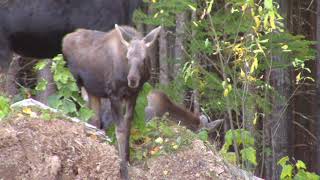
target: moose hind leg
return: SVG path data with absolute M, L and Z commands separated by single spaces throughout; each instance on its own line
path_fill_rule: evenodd
M 89 106 L 94 112 L 94 117 L 91 118 L 89 123 L 97 127 L 98 128 L 102 127 L 101 126 L 100 117 L 100 111 L 101 105 L 100 98 L 91 94 L 87 92 L 89 101 Z
M 9 68 L 10 62 L 12 58 L 12 51 L 10 50 L 10 46 L 8 40 L 4 37 L 0 31 L 0 73 L 6 73 L 8 68 Z
M 5 90 L 7 93 L 9 92 L 5 87 L 7 83 L 6 80 L 7 77 L 6 77 L 10 63 L 10 62 L 12 58 L 12 52 L 9 47 L 9 43 L 5 37 L 0 33 L 0 88 Z

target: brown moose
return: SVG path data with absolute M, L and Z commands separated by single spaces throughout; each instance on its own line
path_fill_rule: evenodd
M 145 109 L 145 117 L 146 121 L 148 121 L 155 117 L 161 117 L 167 113 L 168 113 L 169 119 L 181 124 L 182 125 L 189 129 L 193 131 L 197 131 L 203 128 L 207 129 L 210 132 L 214 131 L 223 121 L 223 119 L 216 120 L 212 122 L 209 123 L 209 121 L 207 117 L 203 115 L 197 114 L 195 114 L 180 106 L 171 101 L 167 95 L 161 91 L 157 90 L 153 90 L 148 94 L 147 98 L 148 104 L 146 108 Z
M 144 37 L 132 27 L 115 25 L 115 29 L 108 32 L 103 32 L 91 30 L 81 29 L 69 34 L 64 37 L 62 47 L 63 53 L 68 63 L 70 70 L 76 79 L 79 86 L 84 86 L 88 94 L 90 108 L 94 110 L 96 114 L 91 123 L 100 128 L 100 120 L 99 116 L 100 112 L 101 98 L 109 98 L 111 106 L 111 116 L 116 125 L 116 134 L 120 158 L 120 173 L 122 179 L 129 179 L 127 167 L 129 159 L 129 144 L 130 128 L 136 102 L 137 96 L 143 85 L 150 78 L 150 60 L 148 56 L 150 49 L 149 47 L 154 43 L 162 27 L 157 27 Z

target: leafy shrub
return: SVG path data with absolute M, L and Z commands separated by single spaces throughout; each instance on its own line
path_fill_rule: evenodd
M 0 96 L 0 120 L 4 118 L 9 114 L 10 110 L 10 103 L 9 99 L 3 96 Z
M 314 173 L 309 172 L 308 173 L 307 168 L 304 162 L 300 160 L 298 160 L 295 164 L 290 162 L 288 156 L 285 156 L 279 160 L 277 164 L 281 166 L 282 167 L 282 171 L 280 177 L 281 180 L 300 180 L 304 179 L 309 180 L 320 180 L 320 176 Z
M 67 67 L 62 55 L 60 54 L 52 59 L 51 71 L 53 74 L 53 78 L 57 88 L 57 93 L 48 97 L 48 102 L 49 106 L 58 109 L 71 116 L 80 118 L 82 120 L 86 121 L 93 115 L 93 111 L 85 107 L 85 102 L 82 98 L 79 92 L 79 89 L 73 76 Z M 38 83 L 36 87 L 35 86 L 36 91 L 41 91 L 45 90 L 48 82 L 42 78 Z M 41 70 L 47 66 L 49 60 L 43 60 L 38 62 L 35 66 L 35 70 Z
M 229 148 L 232 147 L 234 142 L 237 144 L 237 147 L 240 147 L 241 144 L 242 149 L 240 150 L 241 158 L 243 162 L 245 161 L 250 163 L 251 164 L 256 166 L 257 165 L 256 156 L 256 151 L 254 147 L 254 138 L 249 131 L 248 131 L 244 129 L 236 129 L 234 130 L 228 130 L 225 136 L 225 142 L 221 150 L 220 151 L 224 157 L 233 163 L 236 163 L 236 154 L 233 152 L 229 152 Z

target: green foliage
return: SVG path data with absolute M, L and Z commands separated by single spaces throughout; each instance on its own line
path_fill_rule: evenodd
M 10 110 L 10 103 L 9 99 L 3 96 L 0 96 L 0 120 L 7 116 L 9 114 Z
M 226 159 L 231 159 L 233 163 L 235 154 L 233 153 L 228 152 L 230 147 L 232 146 L 234 142 L 236 143 L 239 148 L 240 144 L 243 147 L 240 152 L 242 160 L 245 161 L 249 162 L 254 165 L 257 165 L 256 156 L 256 151 L 254 148 L 254 138 L 249 131 L 247 131 L 243 129 L 238 129 L 234 130 L 228 130 L 225 136 L 225 142 L 221 150 L 220 151 L 224 157 L 226 157 Z M 226 156 L 230 155 L 232 155 L 232 158 Z
M 188 9 L 195 10 L 196 8 L 196 4 L 191 0 L 161 0 L 155 1 L 157 0 L 154 1 L 149 3 L 149 8 L 155 13 L 151 15 L 152 16 L 146 14 L 140 10 L 135 11 L 133 18 L 133 21 L 137 23 L 142 23 L 153 25 L 160 25 L 168 27 L 172 27 L 175 26 L 176 22 L 175 15 Z
M 172 81 L 169 84 L 165 85 L 158 84 L 156 85 L 156 89 L 158 89 L 166 93 L 171 100 L 175 102 L 182 102 L 184 97 L 184 95 L 182 92 L 188 87 L 184 81 L 183 80 L 181 75 L 179 75 Z
M 181 102 L 181 95 L 184 89 L 195 89 L 199 92 L 200 104 L 204 107 L 205 111 L 214 114 L 228 114 L 230 119 L 237 123 L 235 129 L 228 131 L 225 137 L 225 143 L 221 151 L 231 161 L 236 162 L 236 157 L 240 157 L 241 164 L 257 165 L 256 152 L 253 135 L 244 129 L 244 123 L 249 122 L 255 125 L 257 121 L 264 120 L 271 111 L 272 103 L 269 97 L 274 97 L 284 102 L 288 101 L 279 94 L 271 84 L 269 71 L 294 69 L 297 74 L 295 83 L 299 84 L 308 81 L 314 81 L 310 76 L 310 70 L 304 64 L 315 57 L 315 51 L 311 47 L 315 42 L 307 41 L 302 35 L 293 35 L 286 31 L 284 27 L 283 19 L 278 12 L 279 5 L 273 0 L 256 1 L 250 0 L 231 0 L 219 1 L 209 0 L 196 2 L 188 0 L 153 0 L 148 3 L 152 15 L 148 16 L 140 11 L 135 14 L 134 22 L 156 25 L 161 25 L 168 28 L 175 27 L 177 14 L 184 11 L 194 12 L 191 22 L 185 24 L 185 41 L 184 48 L 187 55 L 182 66 L 182 73 L 177 76 L 173 83 L 166 87 L 159 86 L 176 101 Z M 240 148 L 238 154 L 229 150 L 235 144 Z M 286 168 L 289 173 L 290 168 Z
M 193 140 L 197 139 L 197 135 L 186 129 L 187 128 L 178 127 L 175 125 L 170 125 L 168 119 L 159 119 L 155 118 L 146 124 L 146 125 L 142 132 L 138 129 L 133 128 L 131 132 L 131 139 L 130 143 L 131 151 L 132 158 L 139 161 L 148 158 L 165 154 L 169 154 L 178 150 L 182 148 L 190 145 Z
M 35 88 L 36 91 L 40 92 L 45 90 L 47 86 L 48 82 L 44 79 L 42 78 L 38 83 L 36 87 Z
M 81 96 L 80 96 L 78 87 L 74 78 L 69 70 L 66 66 L 66 62 L 64 61 L 63 56 L 60 54 L 52 59 L 52 63 L 51 70 L 53 74 L 53 79 L 56 84 L 57 88 L 57 93 L 48 97 L 48 102 L 49 106 L 58 109 L 67 114 L 71 116 L 80 118 L 82 120 L 87 121 L 93 114 L 92 110 L 89 110 L 86 106 L 85 108 L 85 103 Z M 35 89 L 39 92 L 45 90 L 47 83 L 43 78 L 38 83 Z M 41 70 L 47 65 L 49 60 L 43 60 L 38 62 L 35 66 L 35 70 Z
M 305 164 L 303 161 L 299 160 L 294 164 L 289 161 L 289 157 L 287 155 L 279 160 L 277 164 L 281 166 L 282 167 L 282 171 L 280 177 L 281 180 L 299 180 L 303 179 L 314 180 L 320 180 L 320 176 L 314 173 L 308 172 Z
M 132 124 L 132 126 L 133 132 L 137 132 L 139 135 L 139 139 L 140 137 L 140 135 L 146 133 L 147 129 L 146 130 L 145 117 L 145 112 L 144 110 L 147 105 L 147 96 L 152 89 L 153 89 L 151 85 L 149 83 L 145 83 L 141 91 L 138 96 L 135 108 L 134 116 L 134 120 Z M 113 125 L 107 129 L 107 134 L 111 139 L 113 144 L 114 143 L 116 142 L 115 130 L 115 126 Z M 130 138 L 131 142 L 135 140 L 134 139 Z
M 205 130 L 201 130 L 198 134 L 199 139 L 201 139 L 203 141 L 207 141 L 209 136 L 207 131 Z
M 152 87 L 149 83 L 145 83 L 143 87 L 141 92 L 140 92 L 138 97 L 137 100 L 135 110 L 134 118 L 133 127 L 138 129 L 142 131 L 144 128 L 145 130 L 145 112 L 144 110 L 147 105 L 147 96 L 152 89 Z

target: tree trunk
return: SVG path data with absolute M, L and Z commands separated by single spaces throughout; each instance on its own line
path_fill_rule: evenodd
M 165 85 L 169 84 L 169 77 L 170 71 L 168 61 L 168 50 L 167 48 L 168 44 L 167 45 L 166 31 L 163 29 L 162 29 L 159 36 L 159 55 L 160 73 L 160 83 Z
M 290 123 L 292 120 L 292 113 L 290 107 L 288 103 L 291 93 L 291 88 L 290 67 L 285 68 L 275 68 L 271 70 L 270 79 L 270 84 L 278 94 L 281 97 L 271 97 L 271 101 L 273 106 L 269 118 L 270 125 L 272 152 L 272 170 L 273 174 L 271 179 L 280 179 L 281 167 L 277 163 L 281 158 L 288 155 L 289 143 L 289 137 Z M 280 14 L 284 17 L 285 21 L 287 16 L 287 1 L 282 0 L 278 0 L 280 7 Z M 284 57 L 272 56 L 272 61 L 278 64 L 286 64 Z M 287 26 L 287 22 L 283 23 Z
M 317 51 L 316 72 L 316 99 L 317 103 L 316 122 L 317 131 L 316 129 L 317 143 L 317 159 L 316 163 L 317 165 L 316 170 L 317 168 L 317 173 L 320 174 L 320 45 L 318 42 L 316 46 L 317 47 Z M 316 41 L 319 42 L 320 42 L 320 0 L 317 0 L 317 10 L 316 31 Z
M 178 75 L 181 69 L 181 65 L 185 60 L 184 45 L 183 41 L 184 41 L 185 32 L 187 17 L 187 13 L 186 11 L 176 15 L 176 35 L 175 40 L 174 57 L 176 62 L 175 63 L 173 69 L 173 74 L 175 78 L 176 76 L 177 75 Z
M 48 84 L 45 90 L 37 94 L 36 99 L 41 102 L 47 105 L 48 103 L 48 97 L 56 92 L 56 86 L 53 80 L 53 75 L 51 71 L 51 67 L 52 61 L 48 59 L 48 63 L 45 68 L 39 71 L 37 75 L 37 79 L 38 81 L 42 79 L 46 80 Z
M 159 82 L 160 77 L 159 53 L 159 45 L 160 41 L 159 39 L 158 43 L 154 43 L 151 48 L 150 53 L 148 55 L 149 59 L 150 57 L 151 65 L 151 74 L 150 81 L 153 86 L 155 86 L 155 84 Z M 147 26 L 147 32 L 150 32 L 154 27 L 155 26 Z M 153 14 L 152 9 L 149 8 L 149 9 L 145 11 L 148 11 L 148 14 Z
M 265 177 L 269 179 L 273 176 L 272 167 L 273 163 L 272 162 L 272 154 L 270 153 L 272 145 L 271 142 L 272 137 L 271 134 L 271 122 L 270 124 L 271 119 L 270 118 L 266 118 L 263 122 L 263 146 L 262 153 L 263 151 L 262 160 L 262 168 L 260 174 L 261 177 Z
M 281 172 L 281 167 L 277 164 L 278 160 L 284 156 L 288 155 L 288 136 L 289 122 L 291 121 L 290 116 L 291 118 L 290 112 L 291 113 L 287 106 L 288 100 L 290 96 L 290 75 L 289 70 L 285 69 L 273 69 L 271 73 L 271 84 L 274 88 L 277 93 L 281 96 L 281 98 L 277 97 L 272 97 L 272 105 L 273 103 L 272 111 L 270 115 L 271 131 L 271 138 L 273 157 L 273 166 L 272 164 L 273 171 L 273 175 L 272 179 L 279 179 Z M 283 57 L 273 57 L 273 61 L 280 63 L 284 63 Z

